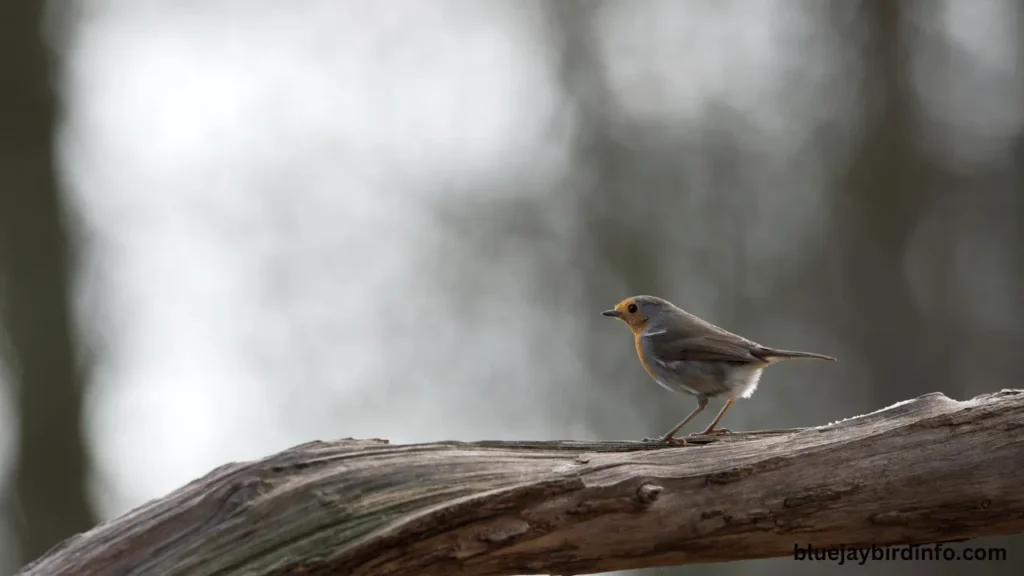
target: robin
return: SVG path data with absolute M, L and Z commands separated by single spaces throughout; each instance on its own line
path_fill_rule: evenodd
M 696 395 L 698 407 L 661 438 L 645 438 L 644 442 L 663 442 L 685 444 L 685 440 L 676 440 L 673 435 L 706 408 L 709 398 L 726 397 L 725 404 L 713 421 L 701 434 L 705 435 L 730 433 L 727 429 L 715 428 L 736 398 L 748 398 L 754 393 L 764 367 L 792 358 L 810 358 L 835 361 L 833 357 L 807 352 L 781 350 L 767 347 L 732 333 L 699 318 L 658 297 L 642 295 L 621 300 L 614 309 L 601 312 L 605 316 L 621 319 L 634 334 L 635 346 L 642 366 L 658 384 L 670 391 Z

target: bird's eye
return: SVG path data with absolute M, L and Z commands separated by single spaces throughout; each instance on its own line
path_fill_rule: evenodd
M 638 308 L 636 304 L 629 304 L 628 308 L 627 308 L 629 313 L 631 313 L 631 314 L 636 312 Z

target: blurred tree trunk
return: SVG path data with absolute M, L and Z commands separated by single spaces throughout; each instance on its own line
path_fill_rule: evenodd
M 552 32 L 557 71 L 575 120 L 572 159 L 567 193 L 575 195 L 579 227 L 578 231 L 579 271 L 585 286 L 581 314 L 581 355 L 592 370 L 586 380 L 597 386 L 622 387 L 618 378 L 598 378 L 594 374 L 616 374 L 615 370 L 603 371 L 601 362 L 609 357 L 601 339 L 590 337 L 609 327 L 598 314 L 629 294 L 608 289 L 609 285 L 650 286 L 656 283 L 656 251 L 642 248 L 646 243 L 624 215 L 636 202 L 623 194 L 619 184 L 630 161 L 630 152 L 620 145 L 611 133 L 608 119 L 610 92 L 604 68 L 592 39 L 594 20 L 604 3 L 569 0 L 544 5 Z M 607 423 L 616 421 L 614 402 L 601 401 L 616 393 L 594 391 L 573 401 L 585 404 L 584 412 L 590 427 L 607 430 Z M 634 398 L 638 404 L 643 404 L 642 393 Z M 613 284 L 607 281 L 610 277 L 619 281 Z
M 564 115 L 573 119 L 572 169 L 563 190 L 575 197 L 578 222 L 577 269 L 583 283 L 583 297 L 579 305 L 580 355 L 591 372 L 584 378 L 590 389 L 570 400 L 569 411 L 584 413 L 590 426 L 607 437 L 627 433 L 629 414 L 645 414 L 649 419 L 646 435 L 661 434 L 693 408 L 685 397 L 666 399 L 665 391 L 648 381 L 633 358 L 629 336 L 598 314 L 627 296 L 639 293 L 664 294 L 673 274 L 677 276 L 683 256 L 676 254 L 671 274 L 665 275 L 659 269 L 666 259 L 665 222 L 676 228 L 685 217 L 678 208 L 686 198 L 685 169 L 680 161 L 689 142 L 665 126 L 651 126 L 615 118 L 615 99 L 597 43 L 595 26 L 606 3 L 583 0 L 569 0 L 544 4 L 552 37 L 555 65 L 571 112 Z M 623 351 L 629 362 L 622 363 L 623 356 L 608 350 Z
M 861 78 L 859 94 L 863 112 L 863 135 L 857 143 L 834 209 L 840 246 L 838 262 L 842 300 L 836 304 L 843 315 L 844 331 L 857 351 L 878 406 L 897 401 L 904 396 L 938 390 L 947 391 L 950 338 L 932 339 L 933 329 L 929 322 L 942 323 L 942 318 L 930 318 L 921 313 L 908 284 L 906 269 L 908 244 L 922 216 L 936 199 L 936 170 L 926 162 L 916 143 L 916 131 L 920 121 L 920 110 L 912 87 L 910 36 L 914 31 L 907 14 L 915 4 L 882 0 L 864 0 L 855 16 L 854 50 L 859 54 Z M 948 301 L 947 284 L 940 281 L 931 287 L 943 301 Z M 951 253 L 945 246 L 929 246 L 929 252 L 937 256 Z M 841 25 L 848 30 L 849 21 Z
M 70 318 L 69 253 L 64 222 L 65 215 L 54 166 L 55 99 L 52 88 L 53 59 L 43 36 L 44 1 L 3 2 L 0 12 L 0 69 L 7 75 L 0 96 L 0 117 L 2 121 L 0 160 L 0 316 L 4 330 L 4 372 L 15 388 L 18 400 L 19 440 L 13 491 L 6 495 L 21 545 L 21 562 L 30 561 L 66 537 L 87 529 L 94 523 L 85 495 L 85 452 L 81 430 L 81 376 L 73 350 Z
M 1017 135 L 1011 161 L 1013 174 L 1013 202 L 1015 207 L 1014 234 L 1014 242 L 1011 249 L 1016 268 L 1014 276 L 1014 285 L 1017 296 L 1016 301 L 1016 312 L 1018 320 L 1024 320 L 1024 126 Z M 1024 72 L 1024 0 L 1018 0 L 1015 4 L 1017 25 L 1016 30 L 1017 53 L 1016 70 Z M 1017 81 L 1022 84 L 1021 88 L 1024 92 L 1024 73 L 1018 73 Z M 1018 334 L 1024 333 L 1024 325 L 1018 323 Z

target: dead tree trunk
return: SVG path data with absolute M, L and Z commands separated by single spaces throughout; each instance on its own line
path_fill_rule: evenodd
M 249 574 L 451 575 L 578 574 L 634 568 L 773 557 L 791 554 L 795 544 L 846 547 L 937 542 L 1024 531 L 1024 390 L 1006 390 L 959 403 L 936 392 L 871 414 L 816 428 L 748 433 L 694 440 L 689 447 L 668 447 L 629 442 L 491 442 L 391 445 L 379 440 L 312 442 L 251 463 L 227 464 L 175 492 L 61 544 L 21 572 L 25 575 L 159 574 L 164 575 Z

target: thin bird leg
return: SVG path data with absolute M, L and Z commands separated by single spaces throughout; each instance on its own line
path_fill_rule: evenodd
M 700 435 L 709 435 L 728 434 L 732 432 L 726 429 L 715 429 L 715 427 L 720 421 L 727 410 L 734 403 L 734 398 L 729 398 L 713 421 Z
M 660 438 L 654 439 L 649 439 L 645 438 L 645 441 L 671 442 L 680 443 L 686 445 L 685 440 L 678 440 L 673 438 L 676 433 L 701 412 L 707 405 L 708 401 L 706 396 L 698 396 L 698 407 L 694 410 L 684 419 L 671 430 Z

